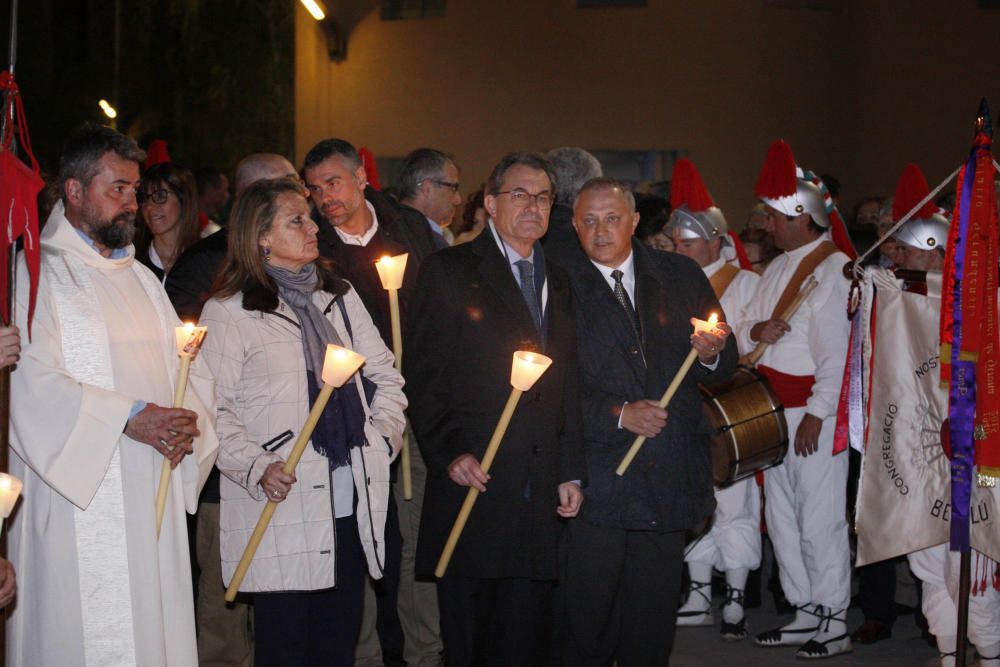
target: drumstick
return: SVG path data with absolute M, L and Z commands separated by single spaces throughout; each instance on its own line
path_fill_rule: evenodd
M 801 305 L 805 300 L 818 285 L 814 276 L 810 275 L 801 288 L 798 294 L 794 300 L 782 314 L 780 320 L 787 324 Z M 752 351 L 740 360 L 740 364 L 750 368 L 754 367 L 760 359 L 768 347 L 768 343 L 760 341 L 753 351 Z

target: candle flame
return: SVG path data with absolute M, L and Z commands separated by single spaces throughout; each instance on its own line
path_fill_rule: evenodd
M 708 321 L 709 324 L 714 325 L 718 323 L 719 319 L 719 318 L 718 314 L 714 312 L 710 314 Z
M 194 330 L 195 324 L 191 322 L 188 322 L 184 323 L 184 329 L 186 333 L 190 334 Z
M 0 477 L 0 490 L 7 491 L 11 489 L 12 485 L 11 478 L 8 476 Z

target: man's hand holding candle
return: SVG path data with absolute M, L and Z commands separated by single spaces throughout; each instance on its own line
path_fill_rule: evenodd
M 732 331 L 728 324 L 722 321 L 714 323 L 714 329 L 704 329 L 698 326 L 691 336 L 691 345 L 697 352 L 699 360 L 704 364 L 711 365 L 717 361 L 718 355 L 724 348 L 727 340 Z
M 193 439 L 201 434 L 197 427 L 197 413 L 183 408 L 165 408 L 149 402 L 144 408 L 127 422 L 124 433 L 138 442 L 150 445 L 170 461 L 172 469 L 180 463 L 184 456 L 193 452 Z
M 452 461 L 448 468 L 449 478 L 455 483 L 461 486 L 474 488 L 481 492 L 486 492 L 486 485 L 490 478 L 488 474 L 483 471 L 479 461 L 472 454 L 463 454 Z

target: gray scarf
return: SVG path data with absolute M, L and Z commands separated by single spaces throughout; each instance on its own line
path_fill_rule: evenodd
M 297 272 L 265 264 L 265 271 L 277 285 L 279 296 L 290 306 L 297 317 L 301 326 L 302 344 L 309 388 L 310 404 L 314 402 L 322 384 L 322 372 L 327 343 L 344 346 L 332 324 L 313 302 L 312 296 L 322 286 L 315 264 L 310 263 Z M 364 413 L 358 393 L 353 387 L 351 381 L 342 389 L 335 390 L 313 434 L 312 441 L 315 450 L 329 459 L 331 469 L 348 464 L 351 447 L 362 446 L 364 437 Z

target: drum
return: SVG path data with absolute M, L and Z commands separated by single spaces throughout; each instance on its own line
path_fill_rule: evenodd
M 782 463 L 788 444 L 788 429 L 782 406 L 764 377 L 754 369 L 740 368 L 726 381 L 710 386 L 698 385 L 705 399 L 703 407 L 713 430 L 711 441 L 714 482 L 720 486 L 726 486 L 752 475 L 756 472 Z

